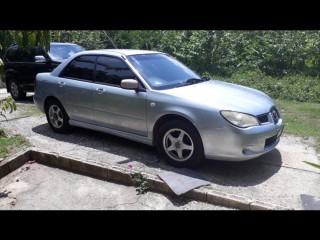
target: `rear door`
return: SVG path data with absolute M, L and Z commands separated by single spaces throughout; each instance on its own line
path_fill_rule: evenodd
M 98 56 L 96 67 L 96 79 L 92 86 L 92 98 L 94 118 L 97 125 L 135 134 L 145 136 L 147 136 L 146 115 L 146 92 L 123 89 L 120 86 L 121 80 L 126 79 L 136 79 L 136 77 L 125 62 L 119 58 L 108 56 Z
M 93 124 L 94 122 L 92 107 L 92 85 L 94 74 L 94 67 L 96 59 L 96 56 L 90 55 L 84 55 L 76 58 L 67 65 L 60 75 L 57 82 L 59 86 L 58 93 L 59 98 L 66 110 L 70 118 L 70 119 Z

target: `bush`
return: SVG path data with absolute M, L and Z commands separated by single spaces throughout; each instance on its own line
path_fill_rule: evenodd
M 0 99 L 0 116 L 5 117 L 3 118 L 7 119 L 6 116 L 6 115 L 9 109 L 9 114 L 13 112 L 14 111 L 16 111 L 16 104 L 14 100 L 11 96 L 9 96 L 3 99 Z
M 213 76 L 207 73 L 203 75 L 209 77 L 213 79 L 233 83 L 254 88 L 262 91 L 269 95 L 272 98 L 285 100 L 289 100 L 301 102 L 311 102 L 320 103 L 320 79 L 316 78 L 307 77 L 300 75 L 286 76 L 281 78 L 277 78 L 271 77 L 266 75 L 260 71 L 253 71 L 245 73 L 237 73 L 233 74 L 230 78 L 225 78 L 217 76 Z

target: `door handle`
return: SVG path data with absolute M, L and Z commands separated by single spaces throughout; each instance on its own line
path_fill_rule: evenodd
M 60 81 L 59 83 L 58 81 L 59 86 L 62 87 L 65 85 L 65 82 Z
M 104 91 L 104 89 L 102 88 L 96 88 L 96 92 L 97 90 L 98 94 L 102 94 Z

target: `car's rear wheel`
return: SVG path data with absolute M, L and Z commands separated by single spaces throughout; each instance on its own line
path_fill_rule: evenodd
M 195 127 L 191 124 L 184 121 L 175 120 L 164 123 L 161 127 L 158 132 L 157 139 L 157 146 L 159 153 L 170 165 L 181 168 L 182 167 L 195 168 L 204 158 L 204 153 L 202 141 L 200 136 L 198 132 Z
M 51 99 L 46 105 L 46 114 L 47 120 L 50 126 L 54 132 L 61 133 L 66 133 L 72 128 L 69 124 L 69 118 L 65 110 L 62 105 L 58 100 L 54 99 Z
M 26 96 L 26 92 L 23 91 L 21 87 L 20 87 L 15 79 L 10 79 L 9 84 L 9 90 L 13 99 L 16 100 L 21 100 L 25 98 Z

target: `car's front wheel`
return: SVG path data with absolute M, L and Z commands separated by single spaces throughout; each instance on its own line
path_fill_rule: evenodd
M 198 132 L 195 127 L 191 124 L 184 121 L 174 120 L 165 123 L 161 126 L 158 132 L 157 139 L 157 146 L 159 154 L 171 165 L 179 168 L 184 167 L 193 168 L 197 166 L 204 158 L 204 153 L 202 141 L 200 136 Z
M 15 79 L 11 79 L 9 82 L 9 88 L 11 95 L 14 100 L 21 100 L 25 98 L 26 96 L 26 92 L 23 91 L 21 87 L 20 87 Z
M 69 118 L 65 110 L 62 105 L 58 100 L 54 99 L 51 99 L 46 105 L 46 114 L 47 120 L 50 126 L 54 132 L 61 133 L 66 133 L 72 128 L 69 124 Z

